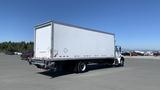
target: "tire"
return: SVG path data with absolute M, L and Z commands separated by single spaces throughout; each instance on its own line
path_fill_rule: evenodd
M 121 58 L 120 63 L 119 67 L 120 66 L 123 67 L 124 65 L 124 58 Z
M 87 71 L 87 63 L 83 61 L 79 61 L 77 64 L 76 66 L 75 64 L 75 70 L 73 71 L 76 71 L 78 73 L 82 73 Z
M 115 62 L 115 65 L 113 66 L 118 67 L 123 67 L 124 65 L 124 58 L 122 57 L 120 61 L 120 62 L 119 64 L 117 59 Z

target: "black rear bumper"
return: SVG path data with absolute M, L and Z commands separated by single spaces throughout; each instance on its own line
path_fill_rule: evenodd
M 43 60 L 35 59 L 32 59 L 28 60 L 28 61 L 30 65 L 34 65 L 38 68 L 43 69 L 48 69 L 46 70 L 50 69 L 54 69 L 55 67 L 55 62 L 48 60 Z

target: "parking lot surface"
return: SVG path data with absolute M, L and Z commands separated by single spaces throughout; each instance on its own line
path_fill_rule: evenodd
M 42 70 L 38 69 L 34 66 L 30 66 L 26 61 L 20 60 L 20 57 L 15 55 L 11 56 L 2 54 L 0 56 L 0 89 L 3 90 L 159 90 L 160 88 L 160 60 L 156 59 L 148 58 L 150 59 L 142 58 L 131 58 L 127 57 L 126 59 L 125 66 L 123 67 L 108 67 L 100 65 L 90 65 L 89 67 L 89 71 L 84 73 L 79 74 L 71 73 L 66 73 L 56 74 Z

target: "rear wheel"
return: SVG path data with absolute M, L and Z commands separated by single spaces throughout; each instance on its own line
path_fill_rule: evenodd
M 87 63 L 83 61 L 81 61 L 77 62 L 77 64 L 75 66 L 75 67 L 74 71 L 78 73 L 82 73 L 87 71 Z

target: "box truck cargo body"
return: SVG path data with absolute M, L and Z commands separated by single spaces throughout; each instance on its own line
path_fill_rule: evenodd
M 73 25 L 58 22 L 52 21 L 39 25 L 38 24 L 35 28 L 34 49 L 34 56 L 32 60 L 30 60 L 30 62 L 40 68 L 47 68 L 49 69 L 58 66 L 55 64 L 62 63 L 63 61 L 63 66 L 66 62 L 68 66 L 68 67 L 73 66 L 75 66 L 72 68 L 81 68 L 76 65 L 80 64 L 84 64 L 83 65 L 82 69 L 84 69 L 87 67 L 87 63 L 92 62 L 99 62 L 113 64 L 117 61 L 119 65 L 121 63 L 121 59 L 123 59 L 120 54 L 120 52 L 115 52 L 119 50 L 115 48 L 115 35 L 111 33 L 85 28 Z M 83 70 L 79 71 L 77 72 L 83 72 Z

